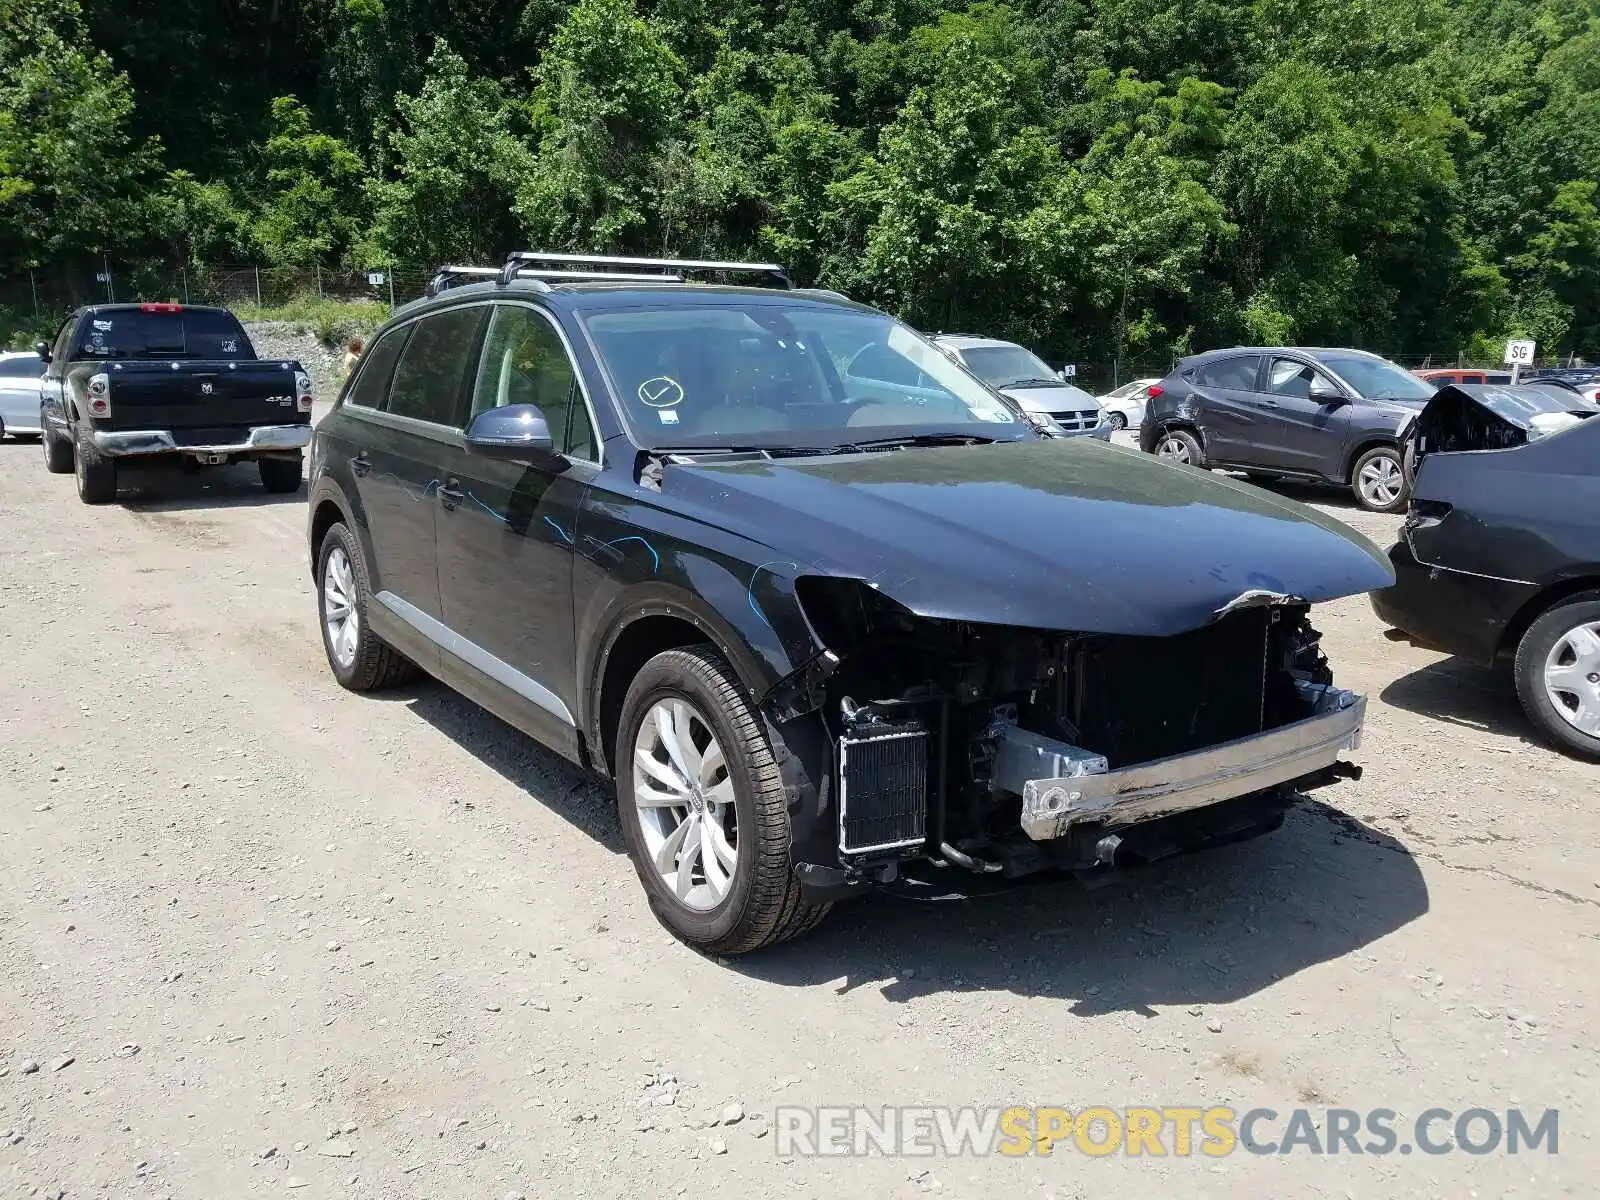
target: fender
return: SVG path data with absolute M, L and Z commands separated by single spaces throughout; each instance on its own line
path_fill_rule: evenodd
M 601 706 L 603 684 L 613 649 L 626 630 L 640 619 L 669 615 L 695 627 L 727 658 L 737 677 L 759 705 L 778 683 L 804 666 L 819 651 L 793 594 L 794 564 L 759 564 L 744 569 L 744 578 L 712 556 L 685 551 L 676 556 L 675 572 L 685 576 L 685 583 L 657 579 L 642 581 L 621 592 L 578 631 L 580 657 L 588 659 L 580 701 L 585 737 L 596 750 L 603 746 Z
M 325 471 L 320 474 L 315 473 L 318 463 L 314 460 L 307 507 L 307 545 L 310 571 L 314 581 L 317 566 L 318 532 L 317 513 L 324 503 L 332 503 L 339 512 L 341 521 L 354 532 L 360 543 L 362 554 L 369 565 L 375 560 L 368 519 L 355 489 L 346 489 L 335 476 Z

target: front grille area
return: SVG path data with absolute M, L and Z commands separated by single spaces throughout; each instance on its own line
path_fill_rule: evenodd
M 927 731 L 920 725 L 877 726 L 839 739 L 840 851 L 849 855 L 921 845 L 926 836 L 929 745 Z
M 1111 769 L 1185 753 L 1257 733 L 1264 730 L 1268 640 L 1272 611 L 1266 607 L 1240 610 L 1205 628 L 1168 638 L 1106 637 L 1080 643 L 1070 663 L 1071 717 L 1079 732 L 1078 746 L 1105 756 Z
M 1098 427 L 1100 420 L 1100 411 L 1094 410 L 1056 412 L 1050 414 L 1052 418 L 1070 432 L 1085 432 Z

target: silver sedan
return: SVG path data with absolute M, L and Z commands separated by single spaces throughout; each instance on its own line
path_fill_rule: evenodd
M 0 353 L 0 435 L 36 437 L 40 434 L 40 381 L 46 367 L 38 354 L 31 352 Z

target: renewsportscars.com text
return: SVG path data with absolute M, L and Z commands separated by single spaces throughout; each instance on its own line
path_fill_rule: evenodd
M 1410 1119 L 1391 1109 L 1299 1108 L 1283 1111 L 1260 1107 L 1241 1111 L 1226 1107 L 1089 1107 L 1077 1110 L 1055 1107 L 959 1108 L 920 1106 L 870 1108 L 840 1107 L 781 1107 L 776 1110 L 774 1149 L 781 1156 L 1044 1156 L 1060 1150 L 1091 1156 L 1222 1157 L 1241 1152 L 1262 1155 L 1558 1154 L 1559 1150 L 1559 1110 L 1427 1109 Z

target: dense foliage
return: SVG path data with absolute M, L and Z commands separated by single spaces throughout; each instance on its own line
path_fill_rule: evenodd
M 496 258 L 514 246 L 781 258 L 805 278 L 878 302 L 924 327 L 1008 334 L 1063 353 L 1145 355 L 1236 340 L 1354 343 L 1400 353 L 1451 352 L 1516 331 L 1535 335 L 1547 350 L 1600 355 L 1600 6 L 1582 0 L 671 0 L 0 0 L 0 274 L 109 255 L 352 265 Z

